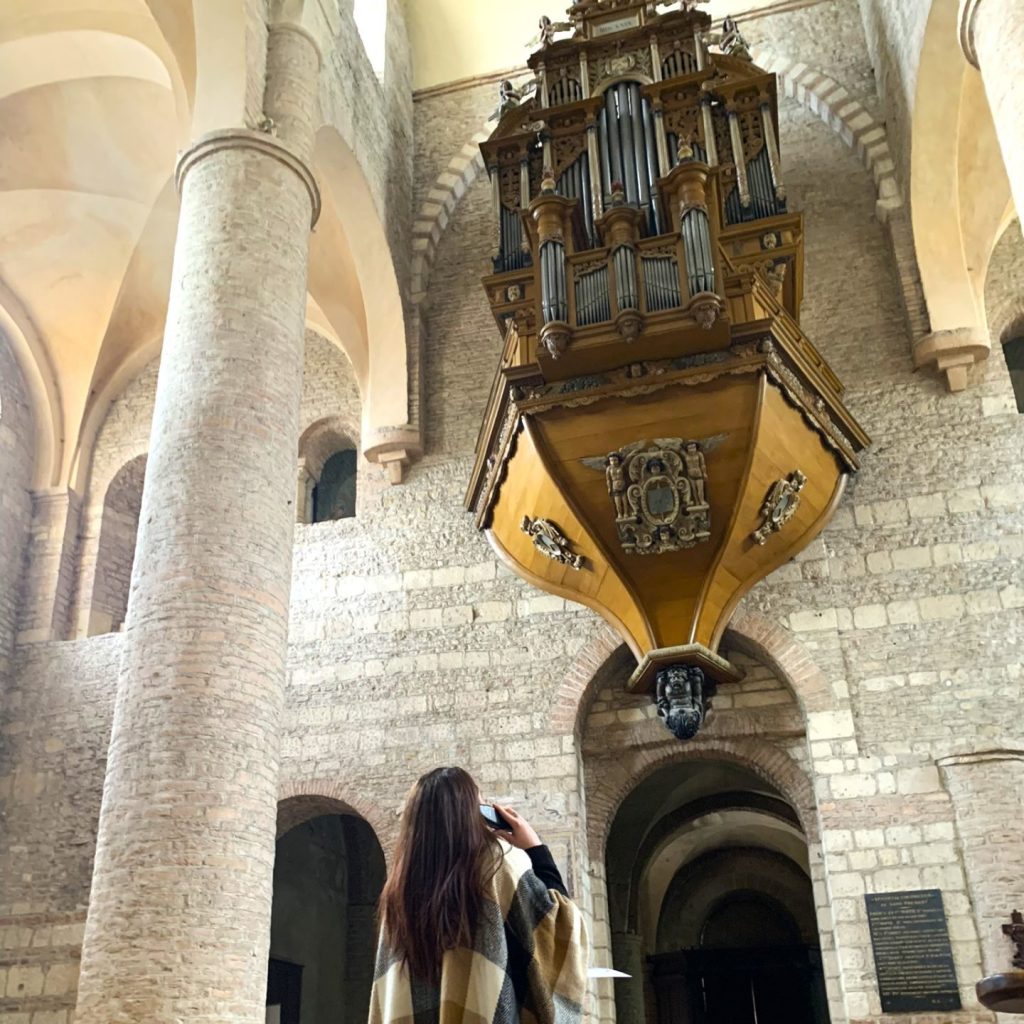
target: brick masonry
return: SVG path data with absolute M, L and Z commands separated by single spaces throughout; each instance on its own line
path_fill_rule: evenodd
M 551 841 L 591 919 L 599 954 L 610 951 L 602 846 L 622 798 L 658 767 L 704 759 L 746 766 L 771 782 L 797 810 L 807 838 L 833 1021 L 881 1021 L 862 894 L 937 885 L 944 894 L 966 1010 L 941 1021 L 990 1021 L 972 1002 L 973 982 L 1001 956 L 997 929 L 1015 895 L 1000 866 L 1020 859 L 1020 840 L 995 828 L 1006 808 L 995 797 L 1014 765 L 995 767 L 985 752 L 1020 748 L 1019 729 L 1006 712 L 1022 701 L 1024 430 L 997 347 L 968 390 L 955 396 L 911 368 L 901 280 L 876 211 L 877 178 L 821 114 L 787 98 L 782 107 L 782 144 L 791 204 L 808 218 L 804 327 L 847 385 L 850 406 L 875 440 L 831 525 L 813 546 L 756 588 L 739 609 L 726 645 L 751 669 L 746 683 L 724 694 L 707 735 L 685 748 L 666 738 L 645 701 L 625 696 L 620 683 L 629 666 L 613 634 L 589 612 L 533 590 L 500 567 L 461 508 L 477 427 L 501 345 L 480 288 L 489 237 L 488 188 L 480 177 L 470 182 L 438 236 L 424 312 L 425 455 L 402 487 L 384 487 L 377 469 L 361 464 L 357 518 L 295 528 L 280 799 L 354 810 L 370 821 L 388 852 L 405 791 L 419 772 L 445 761 L 466 764 L 491 798 L 515 800 Z M 122 637 L 111 635 L 60 643 L 24 644 L 4 704 L 0 783 L 8 824 L 0 840 L 0 1020 L 5 1024 L 66 1024 L 71 1009 Z M 843 87 L 874 118 L 881 117 L 867 46 L 847 3 L 757 20 L 766 45 L 800 59 Z M 416 105 L 416 210 L 494 107 L 493 85 L 422 98 Z M 321 339 L 308 337 L 302 428 L 333 416 L 357 423 L 357 389 L 346 361 Z M 987 289 L 992 330 L 1019 291 L 1019 239 L 1004 238 L 994 256 Z M 146 438 L 150 424 L 142 389 L 112 411 L 108 421 Z M 96 456 L 114 472 L 128 459 L 111 431 Z M 610 1020 L 610 982 L 595 986 L 595 1009 Z M 211 484 L 221 489 L 233 477 L 228 459 Z M 940 1024 L 921 1015 L 909 1024 Z

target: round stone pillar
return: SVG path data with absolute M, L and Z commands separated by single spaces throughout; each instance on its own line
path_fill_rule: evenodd
M 278 781 L 279 731 L 284 691 L 309 235 L 320 204 L 308 162 L 319 57 L 315 44 L 299 29 L 275 26 L 268 47 L 265 132 L 231 128 L 202 137 L 181 157 L 177 174 L 181 203 L 170 296 L 83 950 L 76 1024 L 178 1024 L 187 1020 L 255 1024 L 264 1020 Z
M 1011 188 L 1014 203 L 1024 226 L 1024 78 L 1019 71 L 1024 65 L 1024 2 L 1020 0 L 960 0 L 960 43 L 967 60 L 980 70 Z
M 643 940 L 640 935 L 630 932 L 612 932 L 612 963 L 614 968 L 630 975 L 629 979 L 618 979 L 614 981 L 617 1024 L 642 1024 L 646 1021 L 645 994 L 645 982 L 646 966 L 643 951 Z

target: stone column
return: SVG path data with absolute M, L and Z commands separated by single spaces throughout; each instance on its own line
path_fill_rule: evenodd
M 1024 5 L 1018 0 L 960 0 L 960 43 L 967 60 L 980 70 L 1017 211 L 1024 212 L 1024 78 L 1019 71 L 1024 65 Z M 1024 213 L 1020 222 L 1024 226 Z
M 616 969 L 630 975 L 630 979 L 616 979 L 614 983 L 617 1024 L 644 1024 L 646 1019 L 645 996 L 645 983 L 646 967 L 643 952 L 643 940 L 640 935 L 632 932 L 612 932 L 612 966 Z
M 940 760 L 939 766 L 953 805 L 958 836 L 981 946 L 983 967 L 986 975 L 1005 972 L 1010 969 L 1011 947 L 1001 929 L 1014 909 L 1024 911 L 1024 750 L 1003 749 L 954 755 Z M 979 979 L 965 979 L 961 982 L 972 983 Z
M 320 202 L 309 166 L 319 55 L 312 38 L 292 26 L 272 26 L 268 48 L 264 133 L 234 128 L 203 136 L 182 155 L 177 172 L 181 208 L 158 389 L 82 957 L 77 1024 L 178 1024 L 183 1021 L 256 1024 L 264 1019 L 279 762 L 279 724 L 283 705 L 309 236 Z
M 32 492 L 32 516 L 17 635 L 19 643 L 45 642 L 66 639 L 72 601 L 81 503 L 79 496 L 70 488 L 54 488 Z

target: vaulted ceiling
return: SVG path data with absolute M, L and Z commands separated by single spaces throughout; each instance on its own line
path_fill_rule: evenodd
M 523 65 L 531 48 L 528 43 L 537 35 L 539 18 L 544 14 L 558 22 L 569 5 L 568 0 L 451 0 L 406 0 L 406 13 L 413 55 L 414 88 L 423 89 L 454 81 Z M 729 14 L 742 18 L 743 13 L 775 5 L 779 0 L 708 0 L 702 8 L 717 20 Z

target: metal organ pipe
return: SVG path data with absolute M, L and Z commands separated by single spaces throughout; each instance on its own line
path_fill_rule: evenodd
M 776 200 L 782 202 L 785 198 L 785 190 L 782 178 L 781 164 L 774 122 L 769 103 L 762 103 L 761 112 L 765 142 L 767 149 L 770 169 L 774 186 Z
M 591 174 L 591 194 L 592 222 L 601 216 L 603 212 L 601 158 L 599 151 L 596 123 L 590 123 L 587 128 L 587 141 L 588 163 Z
M 709 219 L 706 211 L 700 207 L 692 207 L 683 213 L 681 226 L 689 290 L 691 299 L 700 292 L 713 292 L 715 288 L 715 275 L 711 244 Z
M 618 306 L 619 311 L 638 309 L 636 250 L 631 245 L 620 245 L 614 250 L 612 255 L 616 278 L 616 283 Z
M 492 247 L 492 260 L 498 261 L 502 255 L 504 243 L 503 207 L 501 202 L 500 171 L 497 166 L 491 166 L 489 170 L 491 185 L 491 194 L 494 237 Z
M 647 180 L 653 221 L 653 230 L 655 234 L 660 234 L 662 229 L 661 224 L 660 208 L 656 186 L 656 177 L 668 171 L 661 171 L 657 144 L 658 134 L 655 125 L 655 115 L 648 99 L 642 98 L 642 108 L 646 154 L 646 161 L 645 176 Z
M 729 110 L 728 115 L 731 141 L 737 178 L 737 185 L 741 204 L 744 208 L 749 206 L 751 201 L 742 137 L 738 115 L 735 110 Z
M 707 163 L 713 166 L 719 164 L 719 158 L 717 150 L 717 143 L 714 128 L 713 112 L 710 97 L 704 96 L 701 102 L 701 110 L 706 148 Z
M 556 321 L 565 321 L 567 316 L 567 302 L 565 249 L 562 242 L 548 239 L 541 247 L 542 309 L 545 323 Z

